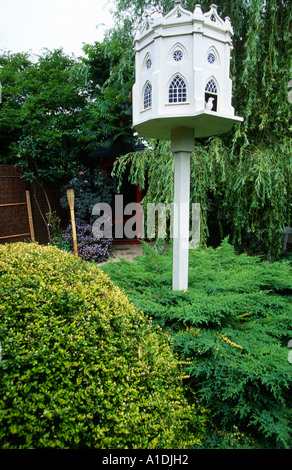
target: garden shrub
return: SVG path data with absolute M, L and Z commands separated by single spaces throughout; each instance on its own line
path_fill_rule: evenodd
M 110 255 L 112 246 L 113 239 L 102 236 L 102 233 L 97 233 L 97 230 L 93 233 L 92 225 L 79 218 L 76 218 L 76 228 L 77 246 L 78 254 L 83 260 L 88 261 L 103 262 L 107 260 Z M 72 226 L 71 222 L 63 233 L 55 237 L 51 240 L 51 244 L 56 246 L 61 249 L 73 252 L 73 245 Z
M 107 174 L 99 168 L 92 169 L 81 166 L 73 169 L 70 175 L 70 179 L 64 188 L 64 191 L 69 188 L 74 189 L 75 201 L 75 209 L 76 217 L 78 217 L 85 220 L 90 219 L 94 205 L 100 202 L 111 204 L 113 201 L 113 197 L 116 192 L 117 184 L 115 178 Z M 60 203 L 63 208 L 69 208 L 66 192 L 61 198 Z
M 0 366 L 0 448 L 7 448 L 138 448 L 183 448 L 194 443 L 198 444 L 204 433 L 204 413 L 194 404 L 187 402 L 183 392 L 180 366 L 172 352 L 169 340 L 159 327 L 154 328 L 150 319 L 131 304 L 127 298 L 100 269 L 52 246 L 42 247 L 36 244 L 17 243 L 0 245 L 0 338 L 2 349 L 2 358 Z
M 288 360 L 288 343 L 292 336 L 292 312 L 291 297 L 292 289 L 291 262 L 286 261 L 267 264 L 258 256 L 237 255 L 231 245 L 225 240 L 217 249 L 201 247 L 190 251 L 189 274 L 189 286 L 187 291 L 172 291 L 172 250 L 162 256 L 146 245 L 146 252 L 133 263 L 124 261 L 102 265 L 102 270 L 110 275 L 111 279 L 125 291 L 136 306 L 153 319 L 153 323 L 159 325 L 172 336 L 174 350 L 182 360 L 191 362 L 185 368 L 185 373 L 190 376 L 184 385 L 195 392 L 202 405 L 210 410 L 210 438 L 206 446 L 232 447 L 291 448 L 292 400 L 291 392 L 292 378 L 292 365 Z

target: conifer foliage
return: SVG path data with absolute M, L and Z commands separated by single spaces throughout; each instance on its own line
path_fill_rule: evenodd
M 160 325 L 172 338 L 173 348 L 185 365 L 185 385 L 191 396 L 194 391 L 202 406 L 210 410 L 210 419 L 208 447 L 291 448 L 292 441 L 291 364 L 288 359 L 289 350 L 288 343 L 292 337 L 291 278 L 291 264 L 287 261 L 268 264 L 259 257 L 236 254 L 232 246 L 226 240 L 217 248 L 190 250 L 189 285 L 188 291 L 171 291 L 172 273 L 172 252 L 161 255 L 145 244 L 146 253 L 133 264 L 124 260 L 118 263 L 110 263 L 102 267 L 116 284 L 126 292 L 136 307 L 152 318 L 154 324 Z

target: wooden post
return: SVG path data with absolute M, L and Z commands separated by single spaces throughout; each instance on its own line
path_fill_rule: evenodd
M 190 154 L 194 149 L 194 130 L 186 128 L 178 128 L 171 131 L 171 149 L 175 155 L 174 199 L 174 222 L 173 245 L 173 290 L 186 290 L 188 286 L 189 235 L 190 198 Z
M 32 242 L 35 242 L 35 238 L 33 222 L 31 204 L 30 197 L 30 193 L 27 189 L 26 193 L 27 209 L 28 213 L 28 217 L 30 230 L 30 234 Z
M 77 248 L 77 242 L 76 227 L 75 222 L 74 203 L 74 189 L 67 189 L 67 197 L 69 205 L 70 211 L 71 221 L 72 227 L 73 245 L 74 251 L 74 255 L 77 256 L 78 255 Z
M 136 226 L 137 240 L 141 240 L 145 234 L 143 232 L 144 230 L 143 209 L 141 204 L 142 200 L 142 191 L 139 186 L 137 184 L 136 191 L 137 208 L 136 215 Z

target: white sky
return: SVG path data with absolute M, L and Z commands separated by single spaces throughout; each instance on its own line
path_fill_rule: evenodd
M 0 0 L 0 51 L 23 52 L 30 52 L 38 55 L 44 47 L 53 50 L 62 47 L 64 52 L 69 55 L 73 52 L 76 57 L 83 55 L 82 49 L 83 43 L 88 44 L 103 40 L 104 31 L 110 28 L 113 23 L 110 11 L 110 0 Z

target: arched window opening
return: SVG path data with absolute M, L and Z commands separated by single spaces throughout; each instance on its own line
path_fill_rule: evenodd
M 176 75 L 172 81 L 169 87 L 169 103 L 186 102 L 187 94 L 186 84 L 184 80 L 178 75 Z
M 150 108 L 152 105 L 152 85 L 148 82 L 145 88 L 144 93 L 144 109 Z
M 217 87 L 215 81 L 212 79 L 210 79 L 207 84 L 205 88 L 205 91 L 210 93 L 217 94 Z
M 211 111 L 217 111 L 218 92 L 216 83 L 215 83 L 214 79 L 210 79 L 207 83 L 205 89 L 205 109 Z

